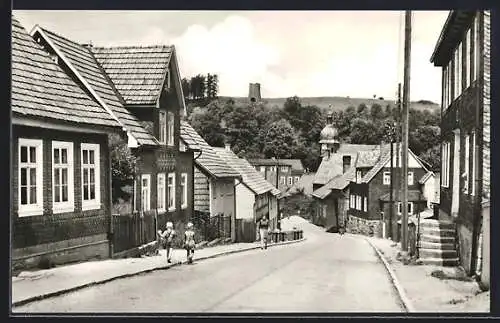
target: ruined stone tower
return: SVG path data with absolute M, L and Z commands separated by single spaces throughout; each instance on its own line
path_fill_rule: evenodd
M 260 83 L 250 83 L 249 86 L 249 100 L 252 102 L 260 102 L 261 100 Z

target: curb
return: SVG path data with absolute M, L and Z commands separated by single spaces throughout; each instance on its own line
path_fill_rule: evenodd
M 58 296 L 85 288 L 103 284 L 119 279 L 126 278 L 139 275 L 144 273 L 148 273 L 159 270 L 165 270 L 180 265 L 187 264 L 187 261 L 181 261 L 179 262 L 165 265 L 137 271 L 132 273 L 123 274 L 109 278 L 84 284 L 61 290 L 31 297 L 11 303 L 11 307 L 21 306 L 30 303 Z M 196 258 L 196 261 L 199 261 L 218 257 L 251 250 L 260 249 L 260 246 L 252 246 L 239 249 L 222 252 L 207 256 Z M 267 247 L 272 247 L 297 243 L 305 241 L 306 237 L 301 239 L 270 244 Z
M 379 258 L 380 258 L 384 265 L 391 278 L 391 280 L 398 293 L 398 295 L 407 313 L 411 313 L 416 312 L 411 302 L 407 296 L 405 291 L 398 279 L 395 273 L 392 269 L 387 261 L 380 251 L 369 239 L 365 238 L 365 239 L 371 246 L 376 252 Z

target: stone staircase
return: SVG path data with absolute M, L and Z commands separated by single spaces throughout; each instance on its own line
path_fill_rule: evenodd
M 446 266 L 457 266 L 459 263 L 458 253 L 455 247 L 455 225 L 453 222 L 441 221 L 430 219 L 423 219 L 420 223 L 420 241 L 419 258 L 423 264 L 429 265 Z

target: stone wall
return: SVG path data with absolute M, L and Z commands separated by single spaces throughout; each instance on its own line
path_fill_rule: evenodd
M 347 222 L 347 226 L 346 230 L 348 233 L 359 234 L 369 236 L 382 237 L 382 224 L 380 220 L 368 220 L 350 215 L 348 215 Z

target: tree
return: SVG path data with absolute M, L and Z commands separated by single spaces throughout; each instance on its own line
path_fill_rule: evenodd
M 275 157 L 278 158 L 291 158 L 293 154 L 295 148 L 297 144 L 297 137 L 295 133 L 293 128 L 287 120 L 280 120 L 273 123 L 270 128 L 267 132 L 265 136 L 264 153 L 267 158 Z
M 440 140 L 440 126 L 426 126 L 424 125 L 411 132 L 409 136 L 409 147 L 415 154 L 419 155 L 423 152 L 439 144 Z
M 431 170 L 439 172 L 440 170 L 441 164 L 441 147 L 440 145 L 436 145 L 419 155 L 419 157 L 431 165 Z
M 351 134 L 350 132 L 351 141 L 350 142 L 354 144 L 379 144 L 381 141 L 383 135 L 382 132 L 383 129 L 378 128 L 374 123 L 368 120 L 357 118 L 352 121 L 351 126 Z
M 182 91 L 183 89 L 184 98 L 185 100 L 189 100 L 191 97 L 191 81 L 186 78 L 183 78 L 181 81 Z
M 370 109 L 370 114 L 373 120 L 380 120 L 384 118 L 383 109 L 382 111 L 382 106 L 376 103 L 372 105 Z
M 112 180 L 112 195 L 113 203 L 117 203 L 121 200 L 125 201 L 129 201 L 132 195 L 123 188 L 132 185 L 136 174 L 136 170 L 137 158 L 131 152 L 127 145 L 127 141 L 116 135 L 109 135 L 109 145 L 111 162 Z

